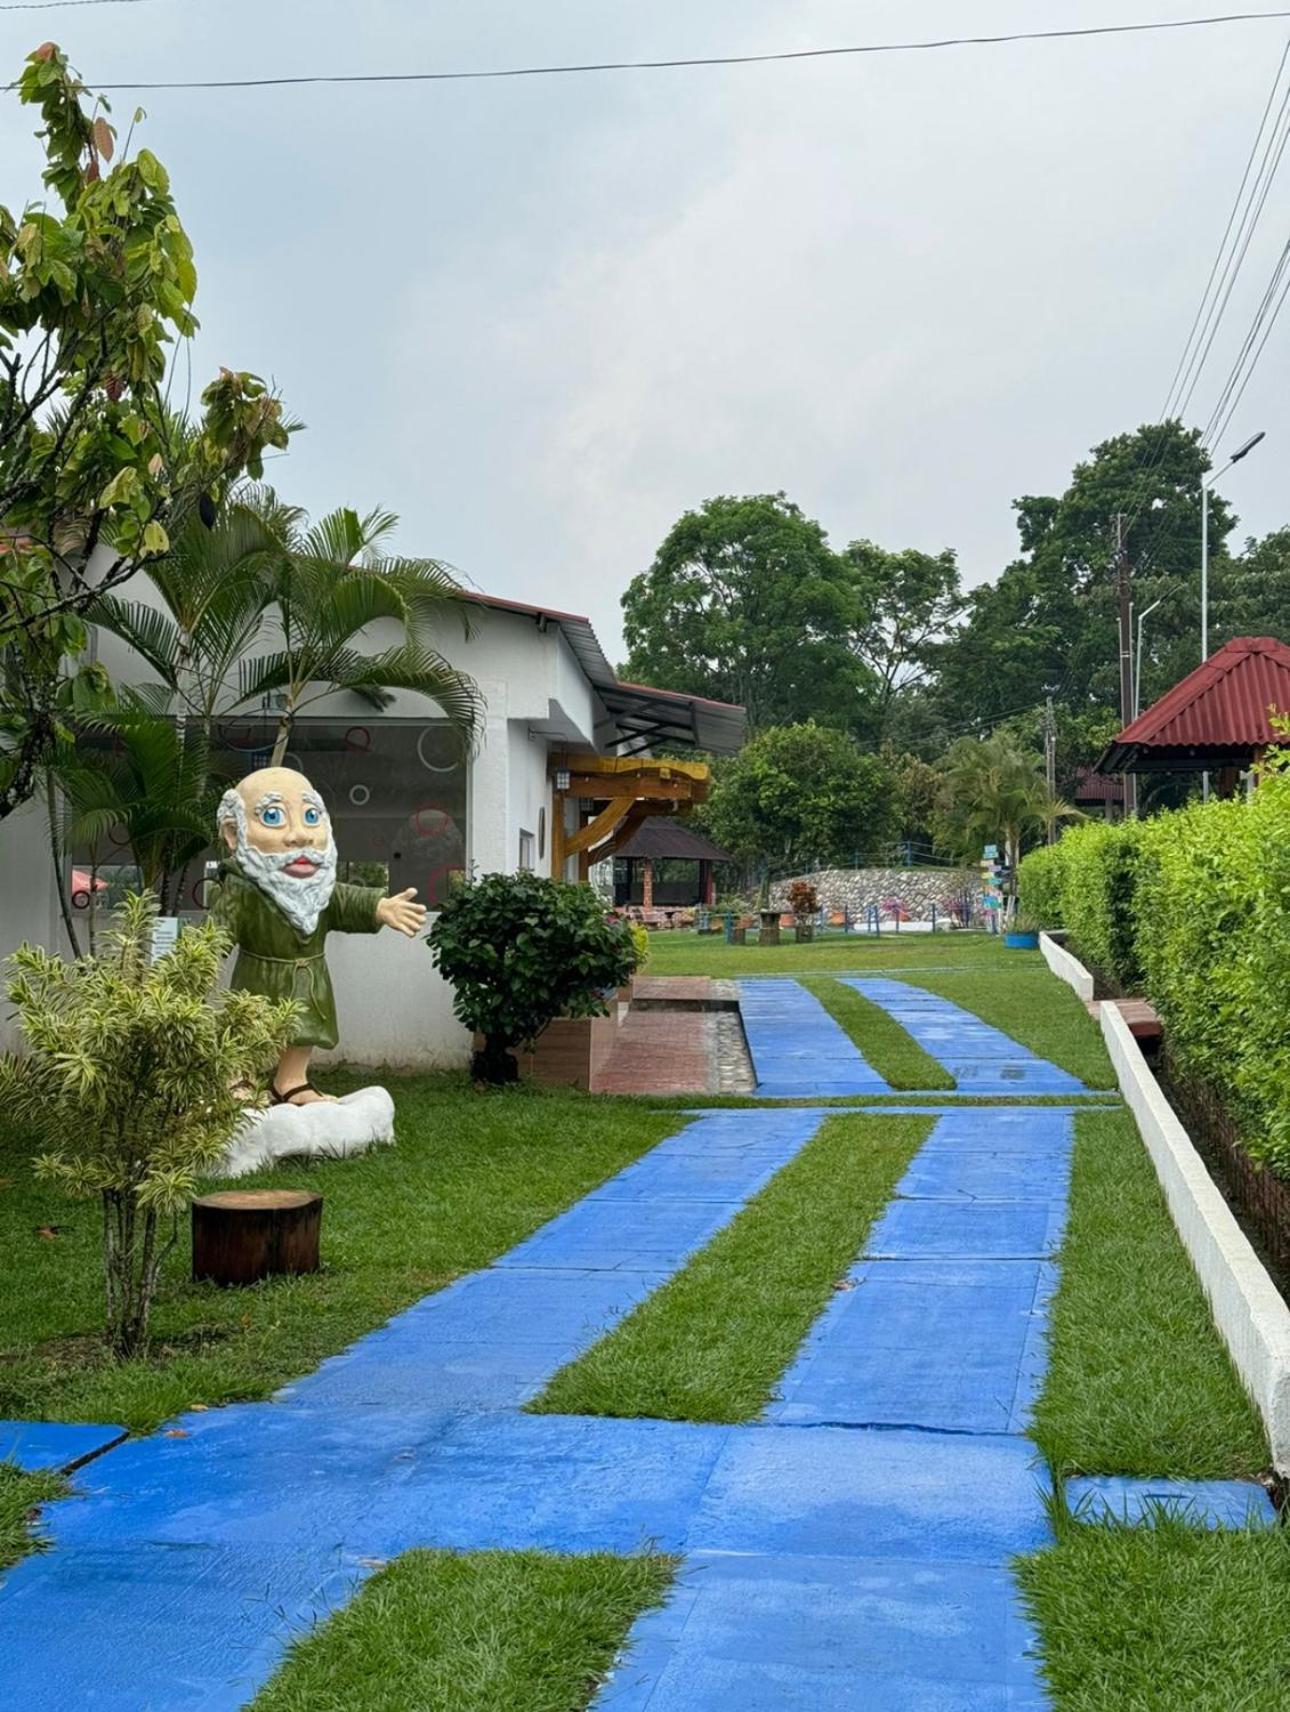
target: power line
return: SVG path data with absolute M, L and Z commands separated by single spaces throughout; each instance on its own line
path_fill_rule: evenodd
M 104 92 L 131 92 L 324 85 L 414 83 L 488 80 L 631 71 L 732 66 L 830 58 L 924 52 L 973 46 L 995 46 L 1022 42 L 1068 40 L 1186 30 L 1239 23 L 1290 18 L 1289 8 L 1140 23 L 858 45 L 749 54 L 684 57 L 651 60 L 611 61 L 447 71 L 278 75 L 266 77 L 137 81 L 94 84 Z
M 0 4 L 0 12 L 39 11 L 107 5 L 149 3 L 149 0 L 6 0 L 6 3 Z

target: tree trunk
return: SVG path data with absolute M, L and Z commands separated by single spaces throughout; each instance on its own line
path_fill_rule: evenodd
M 290 707 L 281 713 L 269 765 L 276 768 L 282 766 L 291 735 L 293 716 Z
M 225 1191 L 197 1198 L 192 1202 L 193 1278 L 228 1286 L 252 1284 L 274 1275 L 311 1273 L 319 1270 L 320 1229 L 323 1197 L 315 1192 L 283 1190 Z
M 519 1077 L 519 1064 L 510 1049 L 511 1042 L 505 1037 L 498 1035 L 485 1035 L 483 1049 L 475 1053 L 472 1060 L 472 1076 L 474 1080 L 492 1085 L 504 1085 L 517 1081 Z
M 81 949 L 69 901 L 69 876 L 64 873 L 64 853 L 58 827 L 58 814 L 57 791 L 52 773 L 47 773 L 45 802 L 49 833 L 50 850 L 61 915 L 73 957 L 81 957 Z

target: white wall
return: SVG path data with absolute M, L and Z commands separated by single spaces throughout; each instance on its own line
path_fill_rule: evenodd
M 42 807 L 30 802 L 0 823 L 0 959 L 8 958 L 21 942 L 28 941 L 68 951 L 67 939 L 61 924 L 48 845 L 46 818 Z M 8 1003 L 0 996 L 0 1047 L 11 1048 L 17 1044 L 17 1031 L 10 1020 Z

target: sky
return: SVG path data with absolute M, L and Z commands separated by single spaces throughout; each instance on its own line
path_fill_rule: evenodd
M 681 513 L 715 494 L 785 491 L 841 545 L 863 535 L 890 548 L 957 549 L 966 585 L 993 578 L 1016 552 L 1013 499 L 1063 489 L 1073 465 L 1099 440 L 1159 417 L 1290 29 L 1284 19 L 1185 32 L 777 64 L 465 83 L 114 94 L 115 119 L 147 109 L 138 137 L 164 161 L 197 255 L 201 330 L 192 347 L 193 396 L 221 364 L 265 374 L 307 428 L 267 471 L 283 496 L 316 514 L 341 504 L 395 510 L 401 551 L 446 559 L 476 589 L 589 615 L 612 659 L 621 657 L 621 594 Z M 750 52 L 1203 15 L 1229 8 L 1195 0 L 588 0 L 141 0 L 138 4 L 0 13 L 0 47 L 11 76 L 27 51 L 52 34 L 91 85 L 151 79 L 461 68 Z M 1228 447 L 1263 428 L 1269 437 L 1223 484 L 1245 536 L 1290 523 L 1289 311 L 1234 417 Z M 1193 407 L 1206 420 L 1287 232 L 1290 166 L 1272 194 Z M 0 200 L 14 208 L 36 193 L 41 162 L 31 113 L 0 101 Z

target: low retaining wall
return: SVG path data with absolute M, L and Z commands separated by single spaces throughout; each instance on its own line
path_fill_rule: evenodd
M 1040 933 L 1039 948 L 1050 970 L 1074 990 L 1081 1000 L 1087 1002 L 1093 1000 L 1095 993 L 1094 978 L 1075 957 L 1046 933 Z
M 913 920 L 930 920 L 933 904 L 942 918 L 967 893 L 975 899 L 981 888 L 980 874 L 967 869 L 874 868 L 870 869 L 830 869 L 798 877 L 816 887 L 822 907 L 829 915 L 849 909 L 852 919 L 862 919 L 867 909 L 876 906 L 885 912 L 887 904 L 898 899 Z M 771 886 L 771 905 L 786 909 L 789 888 L 795 881 L 788 879 Z
M 1214 1319 L 1242 1379 L 1266 1424 L 1275 1468 L 1283 1474 L 1290 1472 L 1290 1308 L 1277 1291 L 1147 1064 L 1126 1022 L 1113 1004 L 1100 1007 L 1101 1028 L 1124 1096 L 1154 1163 L 1172 1217 L 1209 1300 Z

